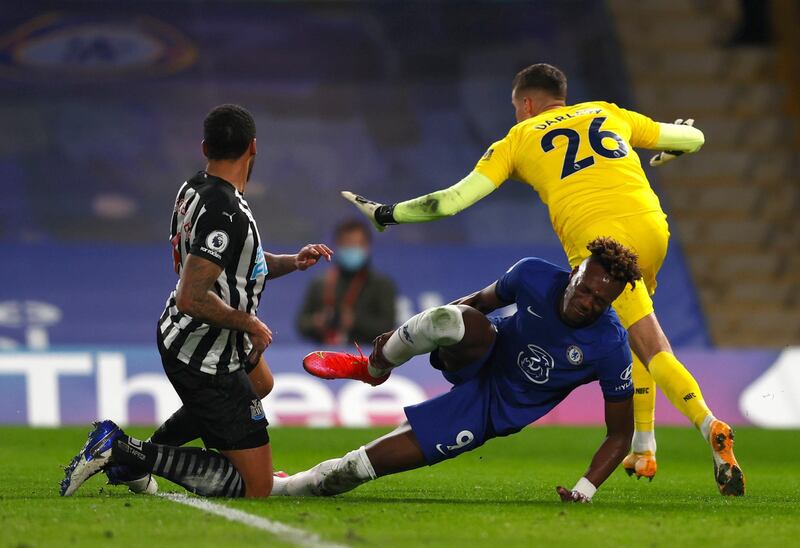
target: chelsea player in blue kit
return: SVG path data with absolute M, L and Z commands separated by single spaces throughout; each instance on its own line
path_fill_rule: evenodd
M 607 435 L 587 470 L 571 490 L 558 486 L 557 491 L 563 501 L 587 502 L 628 453 L 633 431 L 631 356 L 626 333 L 610 304 L 628 287 L 642 277 L 634 253 L 610 238 L 598 238 L 586 246 L 592 254 L 571 272 L 538 258 L 526 258 L 513 265 L 498 281 L 480 291 L 445 306 L 431 308 L 409 319 L 399 329 L 376 338 L 370 358 L 335 352 L 313 352 L 304 359 L 305 369 L 322 378 L 355 378 L 375 385 L 385 381 L 393 369 L 416 355 L 430 353 L 430 362 L 454 386 L 449 392 L 422 403 L 404 408 L 408 421 L 393 432 L 338 459 L 333 459 L 284 479 L 276 478 L 272 495 L 314 496 L 339 494 L 378 477 L 437 463 L 478 447 L 491 438 L 513 434 L 547 414 L 578 386 L 597 380 L 604 396 Z M 484 315 L 514 302 L 518 310 L 507 318 L 489 319 Z

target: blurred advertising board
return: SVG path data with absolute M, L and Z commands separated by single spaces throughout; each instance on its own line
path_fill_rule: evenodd
M 159 357 L 154 346 L 137 345 L 122 348 L 78 347 L 53 348 L 46 350 L 0 350 L 0 423 L 39 426 L 86 424 L 97 419 L 110 418 L 124 424 L 156 424 L 167 418 L 181 403 L 162 371 Z M 402 408 L 446 391 L 450 385 L 427 362 L 426 357 L 418 357 L 396 370 L 389 381 L 376 388 L 356 381 L 325 381 L 309 376 L 301 367 L 302 357 L 315 348 L 300 344 L 275 345 L 264 354 L 275 376 L 275 389 L 265 400 L 264 408 L 272 425 L 341 426 L 392 425 L 403 420 Z M 706 400 L 716 415 L 734 424 L 770 427 L 800 427 L 800 348 L 790 348 L 782 351 L 684 350 L 677 353 L 700 383 Z M 603 424 L 602 397 L 597 384 L 593 383 L 579 388 L 539 424 Z M 659 394 L 657 421 L 663 425 L 686 425 L 687 421 Z

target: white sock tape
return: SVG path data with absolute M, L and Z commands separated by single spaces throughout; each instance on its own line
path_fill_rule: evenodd
M 589 499 L 591 499 L 598 489 L 588 480 L 584 476 L 578 480 L 573 490 L 578 492 L 585 496 Z

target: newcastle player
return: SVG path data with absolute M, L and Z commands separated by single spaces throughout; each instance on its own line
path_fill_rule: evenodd
M 221 105 L 210 112 L 204 122 L 203 154 L 208 158 L 208 166 L 182 185 L 177 195 L 171 226 L 175 270 L 181 276 L 175 290 L 170 294 L 157 328 L 157 342 L 166 374 L 184 404 L 147 442 L 130 437 L 111 421 L 97 423 L 83 448 L 68 466 L 61 487 L 61 495 L 71 495 L 88 478 L 104 469 L 112 483 L 126 483 L 135 491 L 156 492 L 151 473 L 168 479 L 191 491 L 205 496 L 262 497 L 270 495 L 273 480 L 271 451 L 261 399 L 272 387 L 272 376 L 261 355 L 272 340 L 272 331 L 256 316 L 260 297 L 267 280 L 314 265 L 321 257 L 330 260 L 332 251 L 323 244 L 308 244 L 295 255 L 274 255 L 263 251 L 261 237 L 249 207 L 243 196 L 256 156 L 256 126 L 250 113 L 238 105 Z M 179 446 L 200 437 L 207 449 Z

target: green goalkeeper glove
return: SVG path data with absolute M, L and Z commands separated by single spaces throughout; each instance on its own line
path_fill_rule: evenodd
M 683 155 L 686 151 L 674 150 L 662 151 L 652 157 L 649 162 L 650 166 L 656 167 L 673 160 L 679 156 Z M 678 119 L 673 123 L 676 125 L 680 125 L 693 126 L 694 122 L 694 119 Z
M 397 224 L 392 221 L 391 209 L 394 207 L 372 201 L 354 193 L 349 191 L 341 191 L 342 197 L 351 203 L 364 215 L 368 218 L 373 225 L 379 232 L 383 232 L 388 224 Z M 384 217 L 383 223 L 379 221 L 376 215 L 382 213 Z

